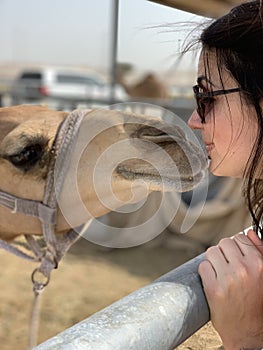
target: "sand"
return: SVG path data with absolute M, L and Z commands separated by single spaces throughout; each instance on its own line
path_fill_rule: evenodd
M 161 247 L 151 244 L 134 248 L 108 250 L 90 243 L 84 239 L 75 244 L 61 263 L 58 269 L 53 272 L 50 283 L 43 294 L 39 339 L 39 343 L 53 336 L 140 287 L 144 286 L 165 273 L 188 260 L 189 256 L 183 251 Z M 30 278 L 32 270 L 37 266 L 33 263 L 22 260 L 4 251 L 0 251 L 1 268 L 0 273 L 1 280 L 0 299 L 0 345 L 1 350 L 27 349 L 29 321 L 33 297 L 32 286 Z M 176 349 L 190 349 L 194 350 L 219 349 L 221 344 L 218 336 L 210 322 Z

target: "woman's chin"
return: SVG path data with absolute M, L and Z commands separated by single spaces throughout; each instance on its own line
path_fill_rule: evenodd
M 213 175 L 218 176 L 227 176 L 225 172 L 226 172 L 226 168 L 225 170 L 224 167 L 219 162 L 215 162 L 211 157 L 209 157 L 210 161 L 209 166 L 209 170 Z
M 216 176 L 220 176 L 238 178 L 242 178 L 243 176 L 243 174 L 232 166 L 228 167 L 223 164 L 223 163 L 216 162 L 211 159 L 210 158 L 209 170 L 212 174 Z

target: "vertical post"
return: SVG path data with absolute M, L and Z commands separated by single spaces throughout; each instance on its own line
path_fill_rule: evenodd
M 117 65 L 117 56 L 118 36 L 118 26 L 119 6 L 119 0 L 112 0 L 112 20 L 111 18 L 112 23 L 111 25 L 112 29 L 112 33 L 111 58 L 111 94 L 110 98 L 112 104 L 115 100 L 115 91 L 114 87 L 116 83 Z

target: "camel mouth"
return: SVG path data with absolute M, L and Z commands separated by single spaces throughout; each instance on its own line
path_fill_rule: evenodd
M 196 187 L 205 179 L 206 173 L 206 169 L 203 169 L 199 172 L 195 174 L 184 175 L 180 174 L 175 175 L 166 171 L 165 174 L 161 174 L 153 168 L 151 172 L 149 170 L 147 171 L 140 170 L 128 168 L 122 164 L 117 166 L 115 170 L 117 174 L 121 176 L 126 180 L 131 181 L 140 180 L 148 185 L 150 190 L 157 191 L 169 191 L 186 192 L 192 190 Z
M 178 127 L 170 126 L 161 130 L 158 124 L 153 126 L 146 125 L 140 128 L 134 135 L 134 139 L 133 146 L 140 150 L 140 158 L 130 158 L 123 161 L 116 167 L 115 172 L 123 178 L 129 181 L 141 180 L 148 186 L 149 190 L 158 191 L 169 191 L 186 192 L 192 190 L 205 179 L 208 166 L 208 161 L 206 155 L 196 143 L 186 138 L 185 132 Z

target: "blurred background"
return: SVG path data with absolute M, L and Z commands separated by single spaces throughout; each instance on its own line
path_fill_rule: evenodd
M 2 32 L 0 39 L 1 50 L 0 57 L 0 100 L 2 106 L 23 103 L 44 103 L 58 109 L 66 109 L 107 104 L 114 102 L 143 99 L 149 100 L 160 99 L 159 104 L 173 108 L 187 107 L 191 112 L 193 108 L 191 87 L 195 79 L 196 57 L 193 53 L 185 54 L 180 60 L 180 53 L 186 38 L 196 24 L 204 22 L 206 18 L 146 0 L 102 0 L 95 2 L 91 0 L 58 0 L 36 1 L 0 0 L 0 13 Z M 180 111 L 188 117 L 190 112 Z

